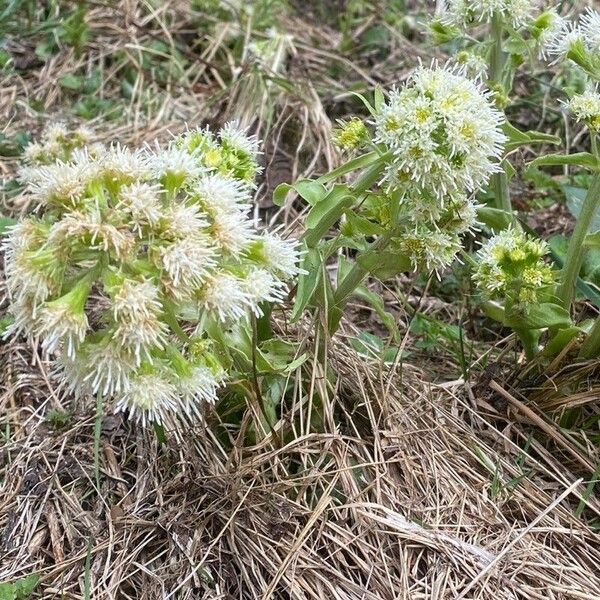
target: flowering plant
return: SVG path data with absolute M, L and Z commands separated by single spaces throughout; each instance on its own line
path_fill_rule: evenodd
M 94 394 L 113 400 L 115 408 L 142 422 L 171 423 L 174 417 L 199 418 L 204 402 L 212 402 L 236 361 L 232 356 L 247 343 L 251 316 L 260 317 L 269 304 L 283 302 L 287 283 L 299 273 L 297 243 L 285 241 L 275 233 L 258 233 L 248 216 L 254 179 L 258 171 L 258 141 L 230 122 L 215 135 L 207 129 L 195 129 L 177 137 L 167 145 L 132 150 L 118 144 L 110 146 L 86 145 L 90 140 L 79 131 L 70 132 L 63 126 L 51 126 L 26 153 L 27 164 L 20 173 L 35 212 L 14 226 L 4 241 L 7 283 L 13 320 L 8 334 L 22 333 L 41 342 L 43 349 L 51 356 L 57 377 L 76 395 Z
M 461 238 L 476 226 L 479 206 L 473 197 L 499 168 L 499 160 L 506 137 L 501 130 L 503 116 L 490 102 L 490 94 L 481 83 L 467 78 L 460 68 L 434 66 L 430 68 L 418 67 L 401 88 L 392 90 L 386 99 L 381 91 L 376 92 L 374 106 L 362 98 L 373 116 L 369 124 L 356 119 L 341 124 L 333 136 L 343 150 L 364 152 L 318 180 L 297 182 L 293 188 L 312 206 L 306 220 L 307 231 L 303 239 L 307 252 L 304 262 L 307 273 L 300 278 L 294 314 L 297 318 L 307 305 L 327 306 L 331 333 L 336 329 L 346 301 L 369 273 L 384 279 L 401 272 L 415 270 L 439 273 L 451 264 L 462 247 Z M 349 253 L 338 260 L 338 282 L 335 290 L 320 266 L 342 247 Z M 333 239 L 327 240 L 324 235 L 340 218 L 344 221 Z M 275 193 L 276 202 L 281 202 L 291 187 L 283 184 Z M 354 181 L 349 184 L 340 183 L 341 178 L 354 173 Z M 349 260 L 351 251 L 355 253 L 352 265 Z

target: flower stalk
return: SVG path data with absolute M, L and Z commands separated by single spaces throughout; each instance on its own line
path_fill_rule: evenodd
M 600 206 L 600 173 L 595 173 L 591 185 L 586 195 L 572 235 L 570 240 L 557 294 L 561 304 L 565 309 L 569 310 L 574 299 L 576 281 L 582 264 L 585 251 L 584 242 L 592 221 Z

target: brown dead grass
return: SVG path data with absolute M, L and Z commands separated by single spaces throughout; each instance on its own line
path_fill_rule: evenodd
M 326 388 L 315 372 L 315 388 L 325 398 L 323 430 L 314 434 L 305 425 L 314 396 L 303 394 L 279 423 L 283 430 L 296 423 L 296 431 L 282 445 L 269 435 L 254 447 L 243 447 L 240 437 L 227 446 L 202 427 L 169 436 L 167 445 L 160 448 L 151 432 L 139 430 L 111 414 L 102 420 L 101 491 L 94 490 L 93 442 L 94 402 L 76 407 L 47 381 L 47 366 L 27 347 L 15 342 L 2 347 L 1 429 L 9 436 L 3 445 L 0 496 L 1 581 L 11 581 L 34 571 L 42 575 L 41 597 L 83 598 L 85 561 L 90 554 L 92 598 L 326 598 L 355 599 L 430 598 L 532 599 L 563 598 L 597 599 L 599 586 L 600 537 L 573 513 L 586 490 L 582 478 L 534 446 L 521 450 L 532 429 L 513 420 L 485 414 L 485 401 L 460 383 L 442 388 L 427 385 L 414 367 L 398 373 L 381 372 L 339 344 L 331 348 L 332 366 L 339 375 L 335 384 Z M 72 424 L 65 430 L 55 429 L 43 419 L 50 409 L 73 410 Z M 587 499 L 587 513 L 600 515 L 598 499 Z

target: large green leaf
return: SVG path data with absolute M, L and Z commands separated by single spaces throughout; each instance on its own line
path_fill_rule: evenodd
M 569 312 L 559 305 L 551 303 L 540 303 L 529 306 L 526 311 L 511 311 L 505 314 L 505 325 L 514 329 L 542 329 L 551 327 L 570 326 L 572 323 L 570 317 Z
M 320 253 L 318 249 L 314 248 L 307 249 L 305 245 L 305 252 L 302 264 L 302 267 L 305 272 L 298 277 L 298 281 L 295 302 L 291 317 L 292 322 L 296 322 L 300 317 L 305 309 L 311 301 L 314 295 L 320 280 L 322 269 L 321 265 L 322 261 Z
M 374 276 L 382 280 L 389 279 L 400 273 L 406 272 L 412 270 L 412 264 L 408 258 L 395 252 L 383 250 L 384 251 L 369 251 L 362 255 L 358 256 L 357 260 L 361 267 L 367 270 Z
M 327 183 L 337 179 L 342 176 L 354 171 L 364 168 L 371 165 L 380 159 L 381 155 L 377 151 L 373 151 L 350 160 L 339 167 L 320 177 L 316 181 L 320 183 Z
M 292 185 L 285 183 L 278 185 L 273 194 L 273 203 L 277 206 L 282 206 L 290 190 L 294 189 L 298 194 L 302 198 L 309 204 L 313 206 L 324 199 L 327 195 L 328 191 L 322 183 L 316 180 L 310 180 L 307 179 L 298 181 Z
M 306 218 L 305 223 L 307 230 L 305 234 L 304 239 L 308 247 L 314 247 L 326 234 L 329 230 L 354 203 L 355 198 L 346 185 L 336 184 L 326 197 L 320 202 L 312 207 Z
M 492 231 L 497 232 L 501 231 L 507 228 L 511 224 L 516 220 L 512 214 L 504 210 L 486 206 L 482 206 L 477 209 L 477 216 L 479 221 L 489 227 Z

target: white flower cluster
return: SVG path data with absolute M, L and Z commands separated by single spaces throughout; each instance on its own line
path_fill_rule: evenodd
M 542 260 L 549 250 L 545 241 L 537 240 L 511 227 L 490 238 L 477 253 L 477 266 L 473 278 L 481 292 L 489 298 L 507 299 L 511 302 L 526 306 L 541 301 L 543 295 L 555 281 L 554 270 Z
M 543 36 L 541 41 L 543 46 L 542 52 L 551 56 L 557 61 L 571 59 L 583 65 L 596 62 L 600 51 L 600 12 L 588 7 L 577 22 L 572 22 L 562 18 L 554 12 L 542 14 L 539 19 L 547 19 L 548 27 L 540 27 Z M 552 15 L 546 18 L 544 15 Z
M 490 21 L 494 15 L 499 15 L 503 18 L 509 20 L 515 28 L 521 27 L 530 21 L 538 3 L 534 0 L 447 0 L 446 11 L 443 20 L 452 25 L 465 26 L 473 23 Z
M 504 116 L 490 103 L 490 93 L 461 73 L 449 68 L 427 68 L 419 67 L 402 88 L 391 92 L 389 99 L 376 116 L 375 142 L 385 146 L 391 154 L 385 176 L 388 194 L 393 198 L 399 198 L 403 220 L 408 230 L 401 243 L 401 248 L 412 258 L 414 268 L 441 269 L 450 263 L 461 246 L 460 235 L 476 225 L 476 207 L 472 196 L 485 186 L 491 175 L 499 170 L 498 162 L 502 154 L 505 137 L 500 129 Z
M 297 243 L 285 241 L 275 234 L 257 232 L 248 217 L 253 181 L 257 171 L 258 141 L 230 123 L 215 136 L 207 130 L 192 130 L 166 146 L 134 150 L 118 145 L 91 151 L 72 143 L 72 135 L 65 130 L 61 160 L 50 161 L 55 154 L 29 153 L 29 166 L 21 173 L 39 213 L 23 220 L 14 227 L 4 242 L 7 283 L 11 300 L 10 312 L 15 319 L 9 333 L 24 333 L 40 342 L 53 357 L 62 381 L 75 394 L 100 394 L 113 400 L 116 408 L 143 422 L 163 422 L 175 415 L 196 417 L 203 402 L 213 401 L 226 373 L 215 349 L 218 341 L 211 338 L 208 327 L 229 328 L 252 313 L 262 315 L 262 303 L 283 301 L 287 282 L 298 273 Z

